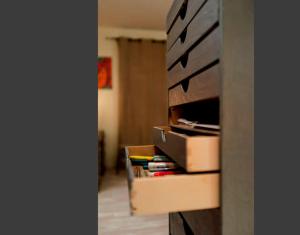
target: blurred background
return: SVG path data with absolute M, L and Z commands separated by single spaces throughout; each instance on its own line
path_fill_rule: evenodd
M 98 234 L 122 234 L 168 234 L 168 220 L 167 215 L 140 217 L 130 217 L 129 210 L 128 193 L 124 160 L 124 146 L 129 145 L 152 144 L 152 130 L 153 126 L 168 124 L 167 83 L 165 57 L 166 50 L 165 45 L 166 36 L 165 23 L 167 14 L 173 0 L 98 0 L 98 129 L 99 183 Z

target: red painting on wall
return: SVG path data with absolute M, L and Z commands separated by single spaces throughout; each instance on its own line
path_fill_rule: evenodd
M 111 58 L 107 57 L 98 57 L 98 89 L 101 89 L 106 88 L 111 89 L 112 87 L 112 81 L 111 62 Z

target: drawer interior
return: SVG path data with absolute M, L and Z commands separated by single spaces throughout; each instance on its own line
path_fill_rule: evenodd
M 220 100 L 218 96 L 217 98 L 209 99 L 195 102 L 187 103 L 186 104 L 169 107 L 169 125 L 177 125 L 181 124 L 177 121 L 180 119 L 184 119 L 200 123 L 205 124 L 219 125 L 220 121 Z
M 131 213 L 134 215 L 146 215 L 166 213 L 181 211 L 199 210 L 217 208 L 220 206 L 219 197 L 219 173 L 192 174 L 184 173 L 172 175 L 152 177 L 142 176 L 137 176 L 134 171 L 134 167 L 129 157 L 135 155 L 133 156 L 156 154 L 162 153 L 153 145 L 149 145 L 145 146 L 126 146 L 128 180 L 130 203 Z

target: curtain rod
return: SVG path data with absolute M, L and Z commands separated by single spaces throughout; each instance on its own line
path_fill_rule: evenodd
M 110 40 L 119 40 L 123 38 L 123 39 L 134 40 L 138 41 L 143 40 L 148 40 L 156 42 L 164 42 L 167 40 L 165 39 L 158 39 L 142 38 L 136 38 L 128 37 L 120 36 L 118 37 L 105 37 L 105 39 Z

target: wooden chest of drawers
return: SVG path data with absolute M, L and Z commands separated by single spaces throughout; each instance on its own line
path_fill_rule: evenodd
M 175 0 L 168 14 L 166 23 L 167 41 L 167 53 L 166 51 L 169 106 L 169 126 L 153 127 L 154 146 L 128 146 L 127 151 L 127 156 L 160 153 L 166 154 L 186 170 L 187 174 L 152 178 L 135 178 L 130 160 L 127 161 L 131 208 L 133 214 L 146 214 L 169 213 L 170 229 L 170 234 L 231 235 L 248 235 L 253 234 L 253 117 L 253 6 L 252 0 Z M 192 125 L 184 125 L 179 119 L 194 121 L 206 125 L 211 125 L 219 127 L 213 130 L 209 128 L 196 128 Z M 155 201 L 157 205 L 151 204 L 151 200 Z

